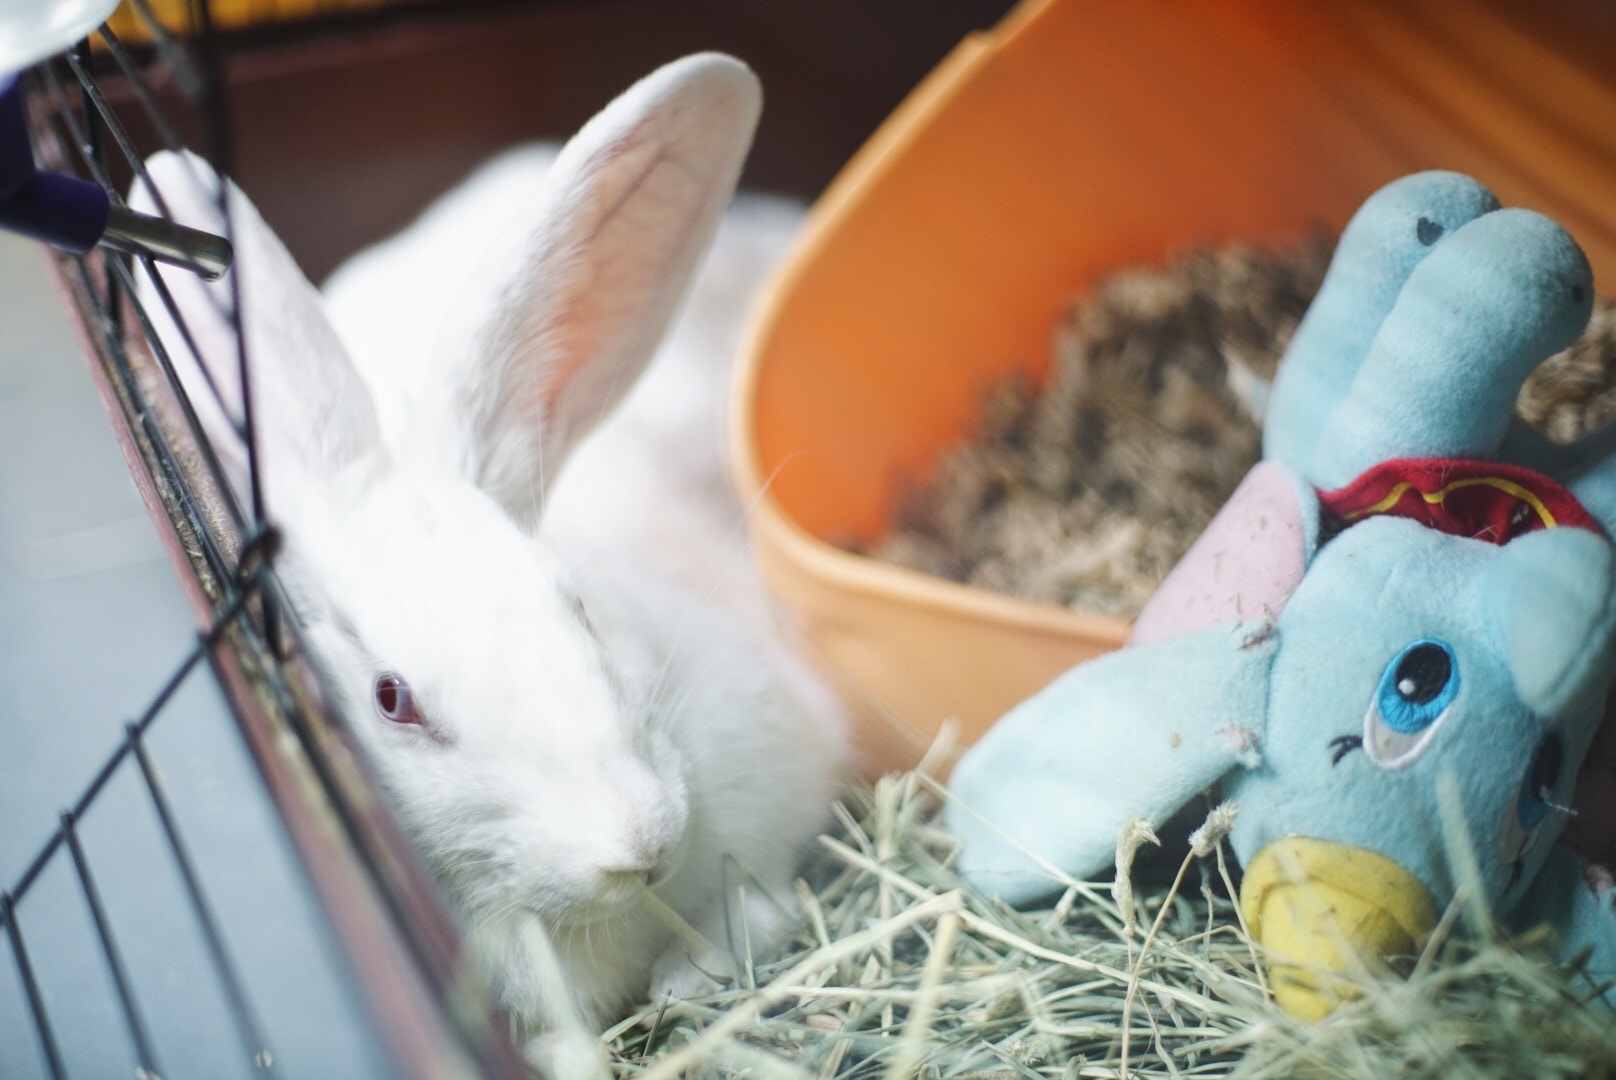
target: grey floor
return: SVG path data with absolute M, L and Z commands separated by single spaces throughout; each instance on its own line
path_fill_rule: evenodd
M 10 890 L 72 804 L 195 642 L 192 619 L 112 435 L 39 246 L 0 233 L 0 889 Z M 269 1074 L 285 1077 L 360 1077 L 390 1075 L 286 839 L 205 667 L 192 677 L 150 730 L 152 756 L 274 1061 Z M 125 766 L 81 821 L 83 847 L 162 1079 L 254 1076 L 251 1055 L 232 1018 L 139 773 Z M 64 851 L 18 901 L 17 918 L 66 1076 L 134 1077 L 137 1051 L 73 864 Z M 10 944 L 0 939 L 0 1078 L 50 1076 Z

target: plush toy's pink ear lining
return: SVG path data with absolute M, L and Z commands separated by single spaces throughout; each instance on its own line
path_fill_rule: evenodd
M 1304 509 L 1298 483 L 1283 467 L 1265 460 L 1254 467 L 1156 592 L 1137 618 L 1128 644 L 1139 645 L 1230 620 L 1276 619 L 1303 575 L 1315 536 L 1316 507 Z

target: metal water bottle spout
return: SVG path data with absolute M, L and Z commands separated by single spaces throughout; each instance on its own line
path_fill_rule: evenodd
M 19 81 L 14 75 L 0 76 L 0 227 L 80 255 L 98 245 L 122 252 L 145 256 L 193 271 L 210 281 L 218 278 L 231 266 L 231 244 L 221 236 L 175 224 L 167 219 L 130 210 L 112 198 L 99 184 L 36 168 Z

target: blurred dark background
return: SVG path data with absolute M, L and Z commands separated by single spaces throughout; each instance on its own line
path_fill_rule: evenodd
M 806 198 L 815 195 L 909 90 L 967 33 L 991 26 L 1013 6 L 1011 0 L 466 0 L 454 3 L 406 1 L 360 12 L 222 33 L 236 176 L 312 278 L 320 282 L 343 257 L 404 225 L 432 199 L 501 148 L 531 139 L 565 137 L 632 81 L 664 62 L 703 48 L 731 52 L 755 68 L 765 87 L 766 107 L 744 184 Z

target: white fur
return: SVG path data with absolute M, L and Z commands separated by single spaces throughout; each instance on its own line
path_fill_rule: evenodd
M 745 192 L 735 198 L 718 223 L 711 250 L 698 271 L 688 298 L 651 365 L 612 413 L 578 446 L 548 497 L 542 526 L 548 540 L 585 552 L 605 545 L 629 548 L 638 561 L 707 595 L 710 600 L 758 626 L 773 622 L 746 540 L 745 514 L 730 480 L 725 434 L 728 379 L 750 303 L 799 233 L 804 211 L 798 202 Z M 357 254 L 336 269 L 322 289 L 332 323 L 381 403 L 402 394 L 409 381 L 396 373 L 418 371 L 427 363 L 454 308 L 481 305 L 476 285 L 445 289 L 443 282 L 471 282 L 481 260 L 503 235 L 527 235 L 540 208 L 533 198 L 558 154 L 558 145 L 532 144 L 501 154 L 432 205 L 406 230 Z M 384 424 L 404 422 L 409 410 L 397 402 L 379 409 Z
M 722 390 L 746 298 L 795 229 L 796 210 L 761 200 L 730 216 L 691 310 L 637 390 L 628 393 L 668 322 L 733 184 L 756 117 L 756 81 L 735 61 L 706 54 L 667 66 L 626 92 L 572 141 L 553 164 L 541 150 L 508 155 L 453 193 L 402 235 L 352 260 L 327 286 L 331 315 L 243 196 L 232 203 L 268 504 L 287 541 L 281 565 L 309 643 L 417 843 L 490 960 L 492 981 L 543 1065 L 579 1057 L 553 1045 L 563 1003 L 545 999 L 543 974 L 523 936 L 536 916 L 549 932 L 578 1017 L 596 1030 L 638 997 L 707 984 L 686 948 L 645 901 L 647 888 L 719 947 L 744 917 L 754 949 L 782 933 L 797 859 L 826 814 L 847 750 L 840 706 L 780 644 L 743 542 L 743 511 L 724 480 L 719 435 Z M 165 275 L 210 367 L 228 387 L 233 350 L 205 286 L 177 271 Z M 209 199 L 190 182 L 194 161 L 160 155 L 149 170 L 180 218 L 207 224 Z M 406 678 L 427 721 L 423 728 L 389 723 L 372 708 L 373 680 L 386 670 Z M 202 404 L 213 441 L 240 462 L 224 413 Z M 204 394 L 171 325 L 159 323 L 194 397 Z M 627 394 L 623 407 L 586 440 L 602 415 Z

